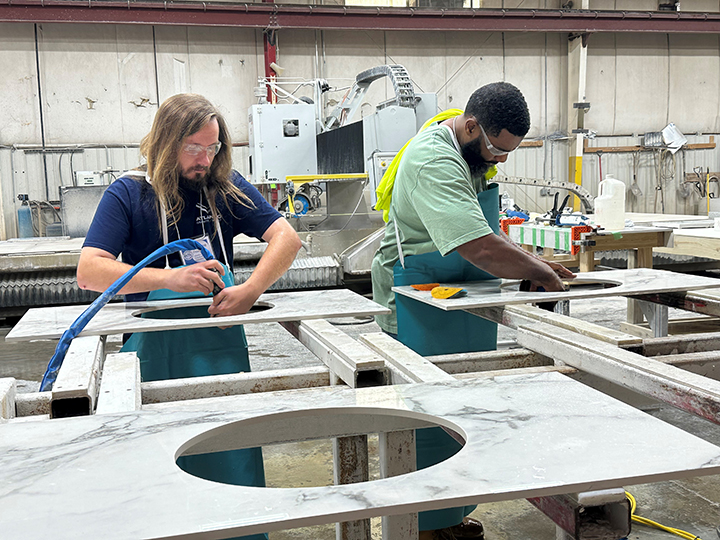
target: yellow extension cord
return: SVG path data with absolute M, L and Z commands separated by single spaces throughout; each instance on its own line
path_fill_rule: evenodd
M 700 538 L 688 532 L 678 529 L 672 527 L 668 527 L 647 518 L 635 515 L 635 511 L 637 506 L 636 500 L 631 493 L 625 491 L 626 495 L 631 504 L 631 517 L 632 521 L 648 526 L 657 528 L 670 533 L 689 540 L 701 540 Z

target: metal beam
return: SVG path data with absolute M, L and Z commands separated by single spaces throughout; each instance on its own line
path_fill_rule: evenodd
M 519 32 L 553 32 L 584 33 L 607 32 L 715 33 L 720 33 L 720 14 L 680 12 L 504 9 L 419 9 L 411 8 L 257 4 L 193 2 L 89 0 L 84 2 L 63 0 L 5 0 L 0 6 L 0 22 L 31 22 L 46 23 L 57 22 L 238 27 L 274 28 L 340 29 L 415 30 Z
M 16 407 L 15 398 L 17 393 L 16 380 L 13 378 L 0 378 L 0 420 L 7 420 L 16 417 Z
M 51 410 L 51 418 L 59 418 L 94 414 L 99 386 L 99 380 L 105 357 L 105 336 L 75 337 L 70 344 L 65 358 L 52 389 Z
M 330 368 L 331 372 L 338 376 L 346 384 L 354 388 L 365 386 L 373 386 L 385 383 L 385 363 L 382 358 L 340 330 L 334 327 L 327 320 L 319 319 L 317 320 L 289 321 L 280 322 L 281 325 Z
M 510 305 L 502 306 L 468 309 L 467 312 L 493 322 L 515 329 L 535 321 L 547 323 L 555 327 L 562 328 L 621 347 L 640 346 L 642 342 L 642 338 L 592 323 L 573 318 L 569 316 L 547 311 L 531 305 Z
M 585 540 L 612 539 L 623 538 L 630 534 L 631 526 L 631 518 L 630 505 L 623 488 L 612 489 L 550 497 L 528 498 L 528 501 L 539 509 L 554 521 L 564 533 L 562 537 Z M 603 523 L 602 527 L 597 523 Z
M 414 431 L 404 431 L 402 432 L 380 432 L 379 437 L 379 448 L 380 474 L 381 478 L 389 478 L 414 472 L 416 468 L 416 448 Z M 382 516 L 382 540 L 413 540 L 419 538 L 418 513 L 409 513 L 400 515 Z
M 639 355 L 616 347 L 593 338 L 580 335 L 571 331 L 538 322 L 518 329 L 518 344 L 583 371 L 608 380 L 629 389 L 654 398 L 707 419 L 715 423 L 720 423 L 720 382 Z
M 140 410 L 142 405 L 140 365 L 138 355 L 134 352 L 122 352 L 124 353 L 108 354 L 105 359 L 95 414 L 107 414 Z
M 142 399 L 144 404 L 169 402 L 262 392 L 271 392 L 292 389 L 325 386 L 330 385 L 330 377 L 328 368 L 324 366 L 275 370 L 197 377 L 146 382 L 142 383 Z

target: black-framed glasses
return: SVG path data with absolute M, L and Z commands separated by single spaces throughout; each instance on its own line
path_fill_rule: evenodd
M 201 155 L 204 151 L 208 158 L 212 158 L 218 154 L 222 146 L 222 142 L 218 142 L 213 144 L 206 147 L 196 144 L 188 144 L 183 147 L 183 152 L 191 156 L 196 157 Z

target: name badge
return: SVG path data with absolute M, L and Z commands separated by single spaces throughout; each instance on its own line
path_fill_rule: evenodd
M 205 262 L 207 260 L 199 249 L 194 249 L 188 250 L 181 251 L 181 255 L 185 264 L 189 265 L 201 262 Z M 214 254 L 210 240 L 208 236 L 206 235 L 194 239 L 206 248 L 210 253 Z

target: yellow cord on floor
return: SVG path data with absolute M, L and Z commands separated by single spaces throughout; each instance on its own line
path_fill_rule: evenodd
M 700 538 L 688 532 L 676 528 L 668 527 L 647 518 L 635 515 L 635 511 L 637 506 L 636 501 L 632 494 L 626 491 L 626 495 L 631 504 L 631 517 L 632 521 L 648 526 L 657 528 L 670 533 L 689 540 L 701 540 Z

